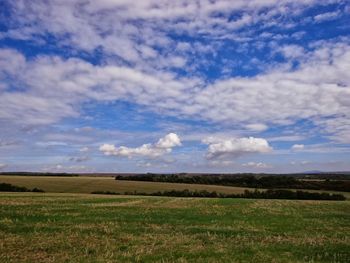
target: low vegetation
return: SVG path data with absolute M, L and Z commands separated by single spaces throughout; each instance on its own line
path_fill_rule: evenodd
M 0 192 L 44 192 L 44 191 L 38 188 L 28 189 L 29 188 L 14 185 L 5 183 L 0 183 Z

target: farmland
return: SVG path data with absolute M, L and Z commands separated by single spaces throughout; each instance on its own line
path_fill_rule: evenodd
M 126 181 L 117 181 L 112 177 L 92 177 L 84 176 L 74 177 L 32 176 L 0 176 L 0 183 L 9 183 L 15 185 L 23 186 L 28 188 L 32 188 L 36 187 L 42 189 L 46 192 L 59 193 L 90 193 L 94 191 L 110 191 L 123 193 L 126 192 L 132 192 L 136 191 L 139 192 L 152 193 L 157 191 L 178 190 L 182 190 L 186 189 L 191 190 L 202 190 L 215 191 L 223 193 L 242 193 L 246 188 L 209 185 L 187 184 L 162 183 L 158 182 L 148 182 Z
M 346 262 L 350 261 L 350 201 L 305 201 L 185 198 L 118 196 L 101 196 L 80 194 L 0 193 L 0 262 L 7 262 L 173 262 Z
M 217 193 L 232 194 L 238 194 L 243 193 L 246 189 L 251 190 L 255 190 L 251 188 L 214 185 L 195 184 L 177 183 L 157 182 L 137 181 L 117 180 L 110 176 L 100 176 L 96 177 L 92 176 L 76 176 L 72 177 L 58 176 L 24 176 L 2 175 L 0 177 L 0 183 L 8 183 L 14 185 L 30 188 L 38 188 L 51 193 L 90 193 L 98 191 L 107 191 L 119 193 L 131 192 L 146 193 L 150 194 L 155 192 L 176 190 L 181 191 L 187 189 L 191 191 L 198 191 L 205 190 L 211 192 L 216 191 Z M 313 192 L 339 193 L 350 199 L 350 193 L 346 192 L 311 190 L 306 191 Z
M 184 190 L 196 191 L 205 190 L 228 194 L 243 193 L 246 188 L 225 186 L 176 183 L 116 180 L 112 177 L 99 177 L 77 176 L 73 177 L 47 176 L 23 176 L 1 175 L 0 183 L 8 183 L 22 187 L 43 189 L 46 193 L 0 193 L 0 262 L 254 262 L 350 262 L 350 208 L 349 193 L 341 192 L 349 199 L 345 201 L 321 201 L 201 198 L 187 198 L 123 195 L 91 195 L 95 191 L 153 193 L 157 191 Z

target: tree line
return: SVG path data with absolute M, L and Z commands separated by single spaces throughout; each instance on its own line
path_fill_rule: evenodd
M 0 183 L 0 192 L 44 192 L 44 190 L 37 188 L 29 189 L 25 187 L 18 186 L 6 183 Z
M 186 189 L 182 190 L 160 191 L 152 193 L 146 193 L 134 191 L 135 192 L 124 192 L 125 195 L 157 196 L 180 197 L 190 197 L 213 198 L 237 198 L 260 199 L 277 199 L 300 200 L 333 200 L 342 201 L 347 199 L 344 196 L 340 194 L 322 193 L 314 192 L 298 191 L 294 191 L 282 189 L 274 190 L 276 189 L 271 189 L 264 191 L 260 191 L 256 189 L 253 191 L 246 190 L 242 193 L 236 194 L 232 194 L 218 193 L 214 191 L 210 192 L 206 190 L 196 191 L 191 191 Z M 120 195 L 120 193 L 108 191 L 96 191 L 91 194 L 99 194 Z
M 303 180 L 288 176 L 277 175 L 273 176 L 261 176 L 261 177 L 250 175 L 246 175 L 242 176 L 238 175 L 190 175 L 172 174 L 168 175 L 160 174 L 142 174 L 138 175 L 119 175 L 114 178 L 118 180 L 145 181 L 156 182 L 183 183 L 190 184 L 198 184 L 217 185 L 230 186 L 254 188 L 261 188 L 272 189 L 276 188 L 289 189 L 299 189 L 322 190 L 343 191 L 350 192 L 350 181 L 346 180 Z

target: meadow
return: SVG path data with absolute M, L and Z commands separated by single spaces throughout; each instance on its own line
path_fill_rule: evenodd
M 239 194 L 250 188 L 209 185 L 115 180 L 111 177 L 97 177 L 23 176 L 1 175 L 0 182 L 24 187 L 44 189 L 45 193 L 0 193 L 0 262 L 255 262 L 350 262 L 350 208 L 349 193 L 342 193 L 349 199 L 345 201 L 320 201 L 200 198 L 186 198 L 127 195 L 92 195 L 91 192 L 98 191 L 153 193 L 157 191 L 184 190 L 205 190 L 228 194 Z
M 350 262 L 350 201 L 308 201 L 187 198 L 92 195 L 86 194 L 19 193 L 0 193 L 0 262 Z

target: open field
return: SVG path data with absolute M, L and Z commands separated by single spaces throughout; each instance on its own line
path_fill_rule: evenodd
M 46 192 L 57 193 L 90 193 L 94 191 L 108 191 L 121 193 L 137 191 L 139 193 L 153 193 L 159 191 L 182 190 L 188 189 L 192 191 L 199 190 L 206 190 L 210 192 L 215 191 L 219 193 L 232 194 L 236 194 L 243 193 L 245 189 L 252 190 L 252 188 L 235 187 L 212 185 L 189 184 L 154 182 L 132 181 L 116 180 L 112 177 L 97 177 L 81 176 L 73 177 L 51 176 L 26 176 L 0 175 L 0 183 L 8 183 L 19 186 L 23 186 L 29 188 L 40 188 Z M 317 192 L 340 193 L 344 195 L 348 199 L 350 199 L 350 192 L 323 191 L 319 190 L 304 190 L 311 192 Z
M 244 199 L 208 199 L 124 196 L 100 196 L 84 194 L 64 194 L 0 193 L 0 262 L 350 262 L 350 201 L 322 201 L 252 200 Z
M 110 191 L 122 193 L 127 191 L 131 192 L 135 191 L 140 192 L 151 193 L 159 191 L 180 190 L 188 189 L 189 190 L 199 190 L 216 191 L 222 193 L 243 193 L 246 188 L 209 185 L 164 183 L 160 182 L 150 182 L 128 181 L 120 181 L 116 180 L 112 177 L 89 177 L 85 176 L 73 177 L 23 176 L 13 176 L 0 176 L 0 183 L 9 183 L 14 185 L 23 186 L 28 188 L 32 188 L 36 187 L 42 189 L 46 192 L 59 193 L 90 193 L 94 191 Z

